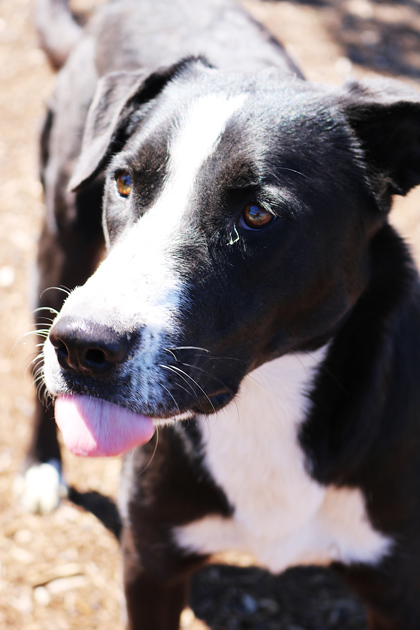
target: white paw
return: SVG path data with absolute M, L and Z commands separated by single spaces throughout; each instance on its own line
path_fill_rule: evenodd
M 56 509 L 61 499 L 67 496 L 67 489 L 61 476 L 59 463 L 52 459 L 49 463 L 36 464 L 32 466 L 22 475 L 17 478 L 14 483 L 13 489 L 25 509 L 33 513 L 49 514 Z

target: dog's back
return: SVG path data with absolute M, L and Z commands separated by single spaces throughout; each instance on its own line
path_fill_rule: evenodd
M 127 70 L 140 67 L 153 68 L 174 63 L 183 57 L 205 55 L 216 66 L 253 72 L 265 67 L 273 66 L 301 77 L 301 72 L 286 53 L 280 43 L 272 37 L 266 29 L 256 22 L 232 0 L 203 0 L 198 4 L 191 0 L 175 0 L 169 3 L 164 0 L 140 3 L 136 0 L 122 0 L 111 2 L 98 10 L 85 29 L 81 29 L 69 12 L 66 0 L 39 0 L 37 12 L 37 26 L 41 44 L 55 67 L 61 67 L 67 60 L 72 50 L 80 43 L 80 39 L 93 37 L 95 41 L 95 56 L 98 75 L 115 70 Z

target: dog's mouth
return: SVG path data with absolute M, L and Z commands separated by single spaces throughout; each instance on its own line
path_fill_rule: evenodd
M 231 392 L 223 391 L 210 396 L 206 396 L 189 411 L 167 418 L 153 418 L 133 411 L 100 398 L 95 398 L 83 395 L 62 395 L 57 397 L 55 403 L 55 416 L 56 422 L 62 433 L 63 439 L 67 448 L 76 455 L 90 457 L 108 457 L 122 454 L 146 443 L 151 439 L 157 426 L 181 419 L 187 418 L 197 414 L 214 413 L 229 403 L 233 396 Z
M 44 348 L 45 366 L 44 373 L 47 389 L 55 399 L 55 417 L 66 445 L 74 454 L 91 457 L 119 455 L 145 443 L 153 436 L 156 427 L 201 415 L 213 414 L 229 403 L 237 392 L 243 374 L 236 364 L 240 361 L 237 357 L 212 358 L 214 353 L 201 347 L 174 340 L 165 332 L 158 334 L 145 328 L 139 336 L 132 335 L 131 339 L 106 326 L 63 315 L 54 325 Z

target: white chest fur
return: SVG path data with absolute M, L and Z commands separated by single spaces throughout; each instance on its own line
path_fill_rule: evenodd
M 364 498 L 359 490 L 320 486 L 306 473 L 304 456 L 297 439 L 298 430 L 307 413 L 310 403 L 306 394 L 310 389 L 317 368 L 327 352 L 324 348 L 312 354 L 287 355 L 257 369 L 245 379 L 239 395 L 234 402 L 215 416 L 200 421 L 205 453 L 204 462 L 214 479 L 223 489 L 235 510 L 232 518 L 227 519 L 216 516 L 206 517 L 174 531 L 175 541 L 185 549 L 212 554 L 233 550 L 251 553 L 259 563 L 274 572 L 279 572 L 290 566 L 306 564 L 327 564 L 332 561 L 376 563 L 390 548 L 390 540 L 373 529 L 366 514 Z

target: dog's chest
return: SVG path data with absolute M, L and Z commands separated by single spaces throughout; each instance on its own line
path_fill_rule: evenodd
M 297 437 L 298 429 L 305 417 L 310 403 L 306 394 L 310 389 L 316 369 L 325 355 L 325 348 L 311 355 L 286 356 L 263 366 L 247 377 L 236 401 L 216 416 L 200 422 L 205 453 L 204 462 L 217 484 L 223 489 L 234 509 L 234 515 L 228 519 L 217 516 L 209 516 L 176 530 L 174 534 L 178 544 L 189 550 L 212 554 L 230 550 L 236 550 L 253 554 L 260 564 L 278 573 L 289 566 L 303 564 L 327 564 L 334 560 L 372 562 L 379 560 L 389 547 L 388 539 L 373 529 L 367 517 L 363 495 L 359 490 L 321 486 L 308 475 L 305 468 L 305 458 Z

